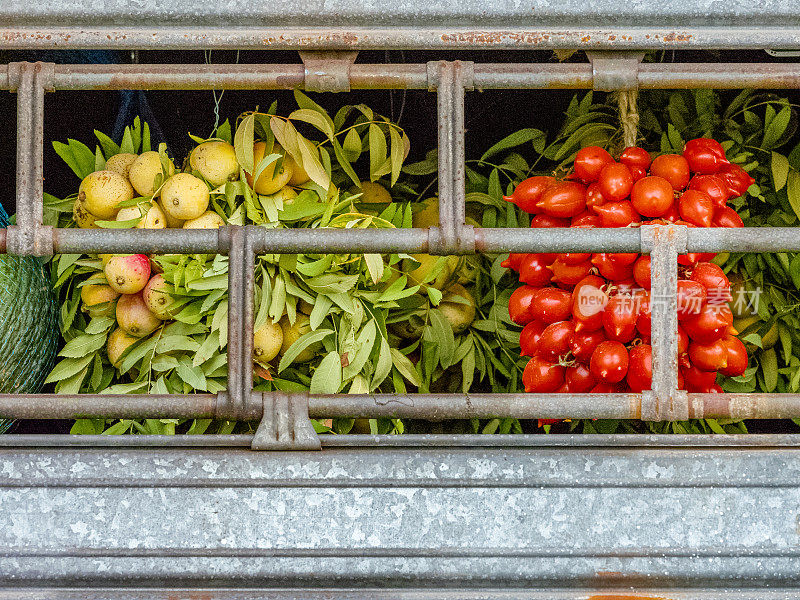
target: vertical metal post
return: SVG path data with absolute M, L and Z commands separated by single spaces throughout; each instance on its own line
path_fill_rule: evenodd
M 249 226 L 228 226 L 226 229 L 229 237 L 228 294 L 228 343 L 227 347 L 228 365 L 228 392 L 227 397 L 228 409 L 234 416 L 246 415 L 252 402 L 252 384 L 253 372 L 252 363 L 253 341 L 254 267 L 255 257 Z
M 665 225 L 643 225 L 641 229 L 642 247 L 651 253 L 651 299 L 652 389 L 643 393 L 641 416 L 642 420 L 658 421 L 667 420 L 687 420 L 689 413 L 687 392 L 678 389 L 678 328 L 677 305 L 678 255 L 686 252 L 687 236 L 687 226 Z
M 435 88 L 437 93 L 439 203 L 439 226 L 430 229 L 430 244 L 431 254 L 447 255 L 474 252 L 474 234 L 469 235 L 465 222 L 465 161 L 464 118 L 464 91 L 473 87 L 473 66 L 471 62 L 453 61 L 428 62 L 429 89 Z
M 53 251 L 52 229 L 43 227 L 43 157 L 44 91 L 51 88 L 54 77 L 54 65 L 49 63 L 14 63 L 8 70 L 16 80 L 17 104 L 17 115 L 16 226 L 9 228 L 7 246 L 10 253 L 25 255 L 51 255 Z

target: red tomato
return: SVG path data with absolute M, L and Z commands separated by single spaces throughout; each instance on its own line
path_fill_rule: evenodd
M 584 365 L 580 363 L 567 368 L 565 374 L 565 379 L 568 391 L 574 393 L 582 393 L 589 392 L 596 384 L 594 377 L 589 369 Z
M 737 227 L 744 227 L 744 224 L 741 218 L 735 210 L 727 206 L 719 207 L 715 210 L 712 225 L 716 227 L 726 227 L 730 228 Z
M 667 180 L 675 190 L 682 190 L 689 184 L 690 174 L 689 164 L 683 156 L 672 154 L 657 156 L 653 161 L 650 170 L 650 175 L 661 177 Z
M 633 267 L 633 276 L 637 284 L 642 288 L 646 290 L 651 290 L 651 257 L 648 255 L 643 255 L 637 259 Z
M 593 228 L 601 226 L 601 222 L 600 217 L 592 212 L 584 211 L 584 212 L 572 218 L 570 227 L 581 228 Z
M 536 176 L 524 180 L 517 185 L 511 196 L 504 196 L 505 200 L 513 203 L 524 211 L 533 214 L 540 212 L 536 207 L 537 203 L 546 189 L 555 183 L 555 178 L 547 176 Z
M 552 276 L 552 271 L 547 267 L 551 264 L 543 254 L 526 254 L 522 260 L 518 268 L 520 281 L 534 287 L 543 287 L 549 284 Z
M 619 264 L 624 265 L 633 265 L 640 255 L 637 253 L 609 253 L 608 255 L 611 260 Z
M 646 292 L 639 295 L 640 299 L 640 308 L 636 323 L 636 328 L 638 332 L 644 336 L 649 337 L 651 334 L 651 303 L 650 292 Z
M 674 192 L 673 188 L 669 181 L 661 177 L 655 176 L 649 176 L 641 179 L 634 184 L 631 193 L 631 203 L 638 213 L 646 217 L 660 217 L 666 213 L 672 205 L 674 200 L 673 196 Z
M 543 214 L 559 218 L 569 218 L 577 215 L 584 211 L 586 207 L 586 188 L 578 182 L 563 181 L 554 184 L 545 190 L 541 196 L 536 206 Z
M 575 331 L 592 331 L 602 328 L 602 313 L 608 301 L 608 297 L 604 290 L 605 280 L 595 275 L 588 275 L 576 284 L 572 294 L 572 300 L 571 311 L 573 318 L 576 322 Z
M 605 382 L 601 382 L 591 389 L 590 393 L 616 393 L 620 392 L 620 385 L 612 383 Z
M 666 222 L 671 223 L 675 223 L 680 220 L 680 215 L 678 207 L 678 202 L 674 201 L 667 210 L 662 216 L 662 219 Z
M 633 146 L 625 148 L 620 156 L 619 162 L 626 165 L 631 168 L 636 167 L 641 168 L 646 170 L 650 165 L 651 161 L 650 154 L 643 148 Z
M 631 391 L 638 393 L 651 388 L 652 376 L 652 347 L 647 344 L 642 344 L 631 348 L 629 355 L 629 364 L 626 379 Z
M 567 264 L 558 259 L 549 267 L 552 271 L 552 281 L 561 284 L 568 286 L 573 286 L 586 276 L 592 270 L 592 264 L 587 260 L 581 263 L 575 264 Z
M 531 321 L 523 328 L 520 334 L 520 352 L 521 356 L 527 356 L 531 357 L 536 355 L 541 335 L 545 328 L 545 324 L 538 321 Z
M 594 331 L 576 331 L 571 341 L 570 350 L 575 358 L 582 363 L 588 364 L 593 353 L 596 347 L 607 339 L 602 328 Z
M 540 357 L 536 356 L 529 361 L 524 370 L 523 375 L 523 383 L 525 391 L 529 393 L 549 393 L 554 392 L 560 388 L 564 383 L 564 367 L 555 363 L 552 363 Z
M 678 329 L 678 350 L 679 354 L 685 353 L 688 349 L 689 340 L 688 336 L 683 328 L 679 324 Z
M 704 287 L 697 282 L 683 279 L 677 281 L 677 309 L 679 321 L 699 314 L 706 302 L 707 293 Z
M 538 347 L 538 355 L 548 360 L 556 361 L 562 356 L 569 352 L 572 339 L 575 332 L 575 326 L 573 322 L 564 320 L 547 325 L 543 331 L 539 340 Z
M 591 356 L 590 365 L 590 370 L 593 376 L 600 382 L 617 383 L 624 379 L 627 373 L 629 364 L 629 358 L 628 353 L 624 345 L 617 341 L 605 341 L 598 345 Z
M 708 387 L 716 383 L 717 371 L 708 371 L 700 369 L 694 364 L 690 364 L 689 366 L 683 367 L 680 370 L 683 375 L 686 389 L 691 392 L 697 392 L 708 388 Z
M 638 181 L 647 176 L 647 172 L 646 169 L 639 167 L 629 167 L 631 172 L 632 178 L 634 183 Z
M 727 304 L 714 306 L 707 304 L 702 308 L 700 313 L 684 320 L 682 325 L 691 340 L 704 344 L 706 344 L 720 339 L 727 335 L 730 327 L 732 327 L 733 317 L 730 309 Z
M 597 146 L 587 146 L 577 152 L 574 162 L 574 167 L 575 173 L 579 178 L 587 183 L 597 181 L 603 168 L 614 161 L 610 154 L 602 148 Z
M 689 189 L 697 190 L 703 192 L 709 196 L 716 207 L 724 207 L 731 194 L 724 180 L 720 177 L 716 175 L 696 175 L 690 180 Z
M 512 321 L 521 325 L 525 325 L 534 319 L 534 296 L 540 289 L 528 285 L 515 289 L 509 300 L 509 314 Z
M 639 312 L 641 300 L 636 295 L 630 294 L 611 296 L 602 314 L 602 321 L 605 332 L 608 339 L 626 343 L 631 341 L 635 337 L 636 323 Z
M 709 262 L 700 262 L 693 268 L 690 278 L 691 280 L 701 284 L 706 290 L 709 304 L 720 304 L 729 302 L 733 299 L 730 290 L 730 282 L 722 269 L 716 264 Z
M 598 254 L 594 254 L 590 262 L 596 266 L 601 275 L 607 279 L 616 282 L 626 280 L 631 278 L 633 274 L 633 267 L 629 264 L 621 264 L 613 260 L 610 254 L 602 253 Z
M 555 288 L 543 288 L 539 289 L 531 288 L 535 290 L 531 303 L 531 308 L 532 318 L 537 319 L 549 324 L 554 322 L 566 320 L 571 312 L 571 304 L 572 296 L 570 292 Z
M 702 174 L 715 174 L 723 165 L 728 163 L 722 146 L 714 140 L 706 138 L 699 138 L 686 142 L 684 147 L 683 156 L 689 164 L 690 169 L 694 172 Z
M 519 271 L 520 264 L 523 259 L 528 254 L 516 253 L 510 253 L 508 258 L 501 262 L 502 267 L 516 271 Z
M 707 343 L 702 343 L 694 341 L 690 342 L 688 350 L 689 357 L 693 364 L 698 368 L 707 371 L 715 371 L 726 368 L 727 364 L 728 347 L 723 339 L 717 339 Z
M 601 191 L 600 184 L 597 182 L 593 182 L 587 187 L 586 196 L 586 204 L 587 208 L 591 208 L 595 206 L 602 205 L 608 201 Z
M 679 211 L 682 219 L 699 227 L 710 227 L 714 214 L 714 205 L 710 197 L 706 193 L 696 190 L 689 189 L 684 192 L 679 199 Z
M 629 196 L 633 185 L 633 178 L 630 170 L 626 165 L 618 163 L 612 163 L 605 166 L 601 172 L 598 182 L 600 187 L 600 191 L 607 200 L 612 202 L 621 201 Z
M 718 174 L 725 182 L 732 197 L 737 197 L 742 196 L 755 181 L 747 172 L 737 165 L 732 164 L 723 165 Z
M 727 365 L 719 371 L 724 375 L 729 376 L 739 376 L 744 373 L 748 365 L 748 357 L 746 349 L 743 343 L 737 337 L 728 335 L 722 340 L 726 346 L 727 352 Z
M 563 264 L 573 265 L 581 263 L 590 260 L 591 256 L 591 253 L 564 253 L 557 255 L 557 260 L 560 260 Z
M 603 205 L 595 206 L 592 208 L 601 217 L 601 226 L 606 228 L 621 227 L 626 227 L 631 224 L 641 222 L 641 218 L 629 201 L 621 201 L 619 202 L 609 202 Z
M 570 225 L 570 220 L 563 218 L 559 218 L 544 214 L 538 214 L 531 219 L 531 228 L 568 228 Z

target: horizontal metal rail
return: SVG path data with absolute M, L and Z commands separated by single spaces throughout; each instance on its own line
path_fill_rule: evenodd
M 133 89 L 186 90 L 238 89 L 242 90 L 293 89 L 305 86 L 305 67 L 299 64 L 216 65 L 55 65 L 51 90 L 110 90 Z M 796 63 L 641 63 L 638 68 L 638 84 L 641 89 L 687 89 L 692 88 L 737 89 L 752 87 L 775 89 L 795 89 L 800 87 L 800 66 Z M 479 89 L 592 89 L 594 81 L 593 70 L 591 63 L 548 64 L 536 63 L 474 63 L 473 86 Z M 430 89 L 427 64 L 354 64 L 350 69 L 350 85 L 352 89 Z M 0 69 L 0 89 L 12 89 L 16 78 L 5 69 Z
M 503 393 L 429 394 L 342 394 L 324 395 L 306 394 L 309 416 L 316 418 L 356 417 L 373 418 L 388 417 L 432 420 L 507 417 L 522 419 L 638 419 L 642 416 L 643 395 L 632 393 L 610 394 L 523 394 Z M 254 421 L 262 418 L 262 399 L 277 399 L 286 395 L 281 392 L 255 392 L 245 411 L 235 411 L 230 408 L 227 393 L 218 394 L 156 395 L 134 394 L 127 395 L 113 394 L 106 395 L 0 394 L 0 417 L 16 419 L 69 419 L 102 417 L 125 419 L 153 418 L 176 419 L 209 418 Z M 800 394 L 712 394 L 690 393 L 688 418 L 774 419 L 796 417 L 800 412 Z

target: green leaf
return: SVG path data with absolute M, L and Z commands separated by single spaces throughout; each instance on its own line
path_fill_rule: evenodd
M 127 394 L 135 392 L 143 392 L 148 384 L 148 381 L 141 381 L 130 383 L 113 385 L 98 393 L 101 394 Z
M 789 173 L 789 167 L 790 167 L 788 159 L 783 155 L 773 151 L 771 155 L 771 168 L 775 191 L 780 191 L 786 184 Z
M 395 126 L 389 126 L 390 140 L 391 179 L 390 187 L 395 185 L 399 177 L 403 163 L 405 150 L 403 141 Z
M 248 173 L 252 174 L 254 170 L 254 154 L 253 150 L 254 144 L 254 131 L 255 117 L 251 114 L 244 118 L 237 127 L 234 139 L 234 146 L 236 157 L 241 167 Z
M 795 214 L 800 220 L 800 175 L 797 171 L 791 170 L 789 173 L 787 181 L 787 194 L 789 202 Z
M 106 341 L 106 333 L 100 333 L 92 335 L 87 334 L 80 335 L 70 340 L 59 353 L 59 356 L 63 356 L 69 358 L 79 358 L 92 354 L 104 346 Z
M 403 354 L 398 349 L 390 348 L 393 366 L 400 372 L 400 374 L 404 377 L 412 384 L 418 387 L 422 384 L 417 371 L 410 359 Z
M 112 139 L 102 132 L 94 129 L 94 133 L 101 145 L 103 149 L 106 159 L 110 158 L 112 156 L 120 153 L 120 148 Z
M 303 334 L 293 343 L 281 358 L 278 367 L 278 374 L 285 369 L 297 358 L 301 352 L 313 344 L 321 341 L 328 336 L 335 332 L 330 329 L 320 329 Z
M 776 351 L 772 348 L 771 348 L 761 353 L 761 364 L 763 372 L 766 392 L 773 392 L 777 384 L 778 372 Z
M 348 131 L 345 137 L 342 147 L 346 157 L 351 162 L 355 162 L 360 156 L 362 149 L 362 140 L 355 127 Z
M 77 358 L 68 358 L 57 363 L 46 379 L 44 383 L 52 383 L 65 380 L 74 376 L 89 365 L 94 357 L 93 353 Z
M 376 284 L 380 281 L 384 271 L 384 265 L 383 260 L 380 254 L 376 254 L 366 253 L 364 257 L 368 272 L 373 283 Z
M 791 108 L 785 105 L 769 123 L 765 128 L 764 134 L 761 146 L 764 148 L 770 148 L 774 146 L 784 134 L 791 118 Z M 770 105 L 768 109 L 772 108 Z
M 378 172 L 387 159 L 387 150 L 385 137 L 379 126 L 373 123 L 369 127 L 369 144 L 370 166 L 370 180 L 374 181 L 379 178 Z
M 329 174 L 325 170 L 322 165 L 319 156 L 319 152 L 314 144 L 310 141 L 303 137 L 298 135 L 297 141 L 300 153 L 300 156 L 294 156 L 295 160 L 299 162 L 309 176 L 311 180 L 325 190 L 329 188 L 331 183 Z
M 324 357 L 315 371 L 312 377 L 310 385 L 310 392 L 313 394 L 334 394 L 339 392 L 342 381 L 342 373 L 341 358 L 338 352 L 332 351 Z
M 325 134 L 328 139 L 332 140 L 334 134 L 333 123 L 321 113 L 315 110 L 305 108 L 301 108 L 292 112 L 288 117 L 290 119 L 299 120 L 310 124 Z
M 441 301 L 443 296 L 442 292 L 438 289 L 431 286 L 428 286 L 426 289 L 427 294 L 431 302 L 434 306 L 438 306 Z
M 313 331 L 317 330 L 325 318 L 330 312 L 331 307 L 333 303 L 332 303 L 331 299 L 324 295 L 318 295 L 315 300 L 313 309 L 310 315 L 310 326 Z
M 511 134 L 501 140 L 489 148 L 481 157 L 480 161 L 485 161 L 489 158 L 503 151 L 529 142 L 533 142 L 534 149 L 539 153 L 543 152 L 546 136 L 542 131 L 532 128 L 525 128 Z
M 186 383 L 194 389 L 203 391 L 207 390 L 207 385 L 205 376 L 201 368 L 191 365 L 191 359 L 183 355 L 180 359 L 175 371 L 182 381 Z
M 101 434 L 105 426 L 105 419 L 77 419 L 74 423 L 70 430 L 70 434 L 75 435 L 97 435 Z
M 334 139 L 332 143 L 337 161 L 355 186 L 360 186 L 360 179 L 353 169 L 345 152 L 338 140 Z
M 375 319 L 370 319 L 364 326 L 359 333 L 356 339 L 355 344 L 356 351 L 354 356 L 349 356 L 349 364 L 343 368 L 343 375 L 344 379 L 349 379 L 361 372 L 368 359 L 372 352 L 377 335 L 377 325 Z M 365 381 L 365 388 L 367 387 Z
M 155 347 L 155 351 L 159 354 L 178 351 L 195 352 L 200 349 L 200 344 L 190 337 L 182 335 L 167 335 L 161 337 L 158 341 Z
M 136 153 L 130 128 L 126 127 L 124 130 L 122 141 L 120 145 L 120 153 Z
M 112 317 L 93 317 L 83 333 L 90 334 L 97 334 L 106 333 L 117 321 Z

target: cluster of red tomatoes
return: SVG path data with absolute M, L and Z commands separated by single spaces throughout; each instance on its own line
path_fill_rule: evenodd
M 520 336 L 521 355 L 531 357 L 524 371 L 523 381 L 526 392 L 639 392 L 650 389 L 652 376 L 651 305 L 667 299 L 651 297 L 650 256 L 633 253 L 511 254 L 503 265 L 516 271 L 523 286 L 514 291 L 509 302 L 510 319 L 524 327 Z M 715 141 L 703 138 L 687 141 L 682 155 L 668 154 L 651 159 L 650 153 L 639 147 L 627 147 L 616 162 L 606 150 L 592 145 L 577 152 L 573 173 L 563 180 L 540 175 L 521 182 L 507 199 L 532 215 L 531 227 L 630 227 L 645 223 L 674 223 L 694 227 L 743 227 L 742 219 L 726 202 L 741 195 L 755 182 L 744 170 L 726 160 L 724 149 Z M 718 372 L 729 376 L 741 375 L 747 367 L 748 355 L 732 324 L 730 283 L 721 268 L 710 262 L 714 254 L 692 254 L 679 256 L 678 296 L 680 388 L 695 392 L 722 392 L 716 381 Z

